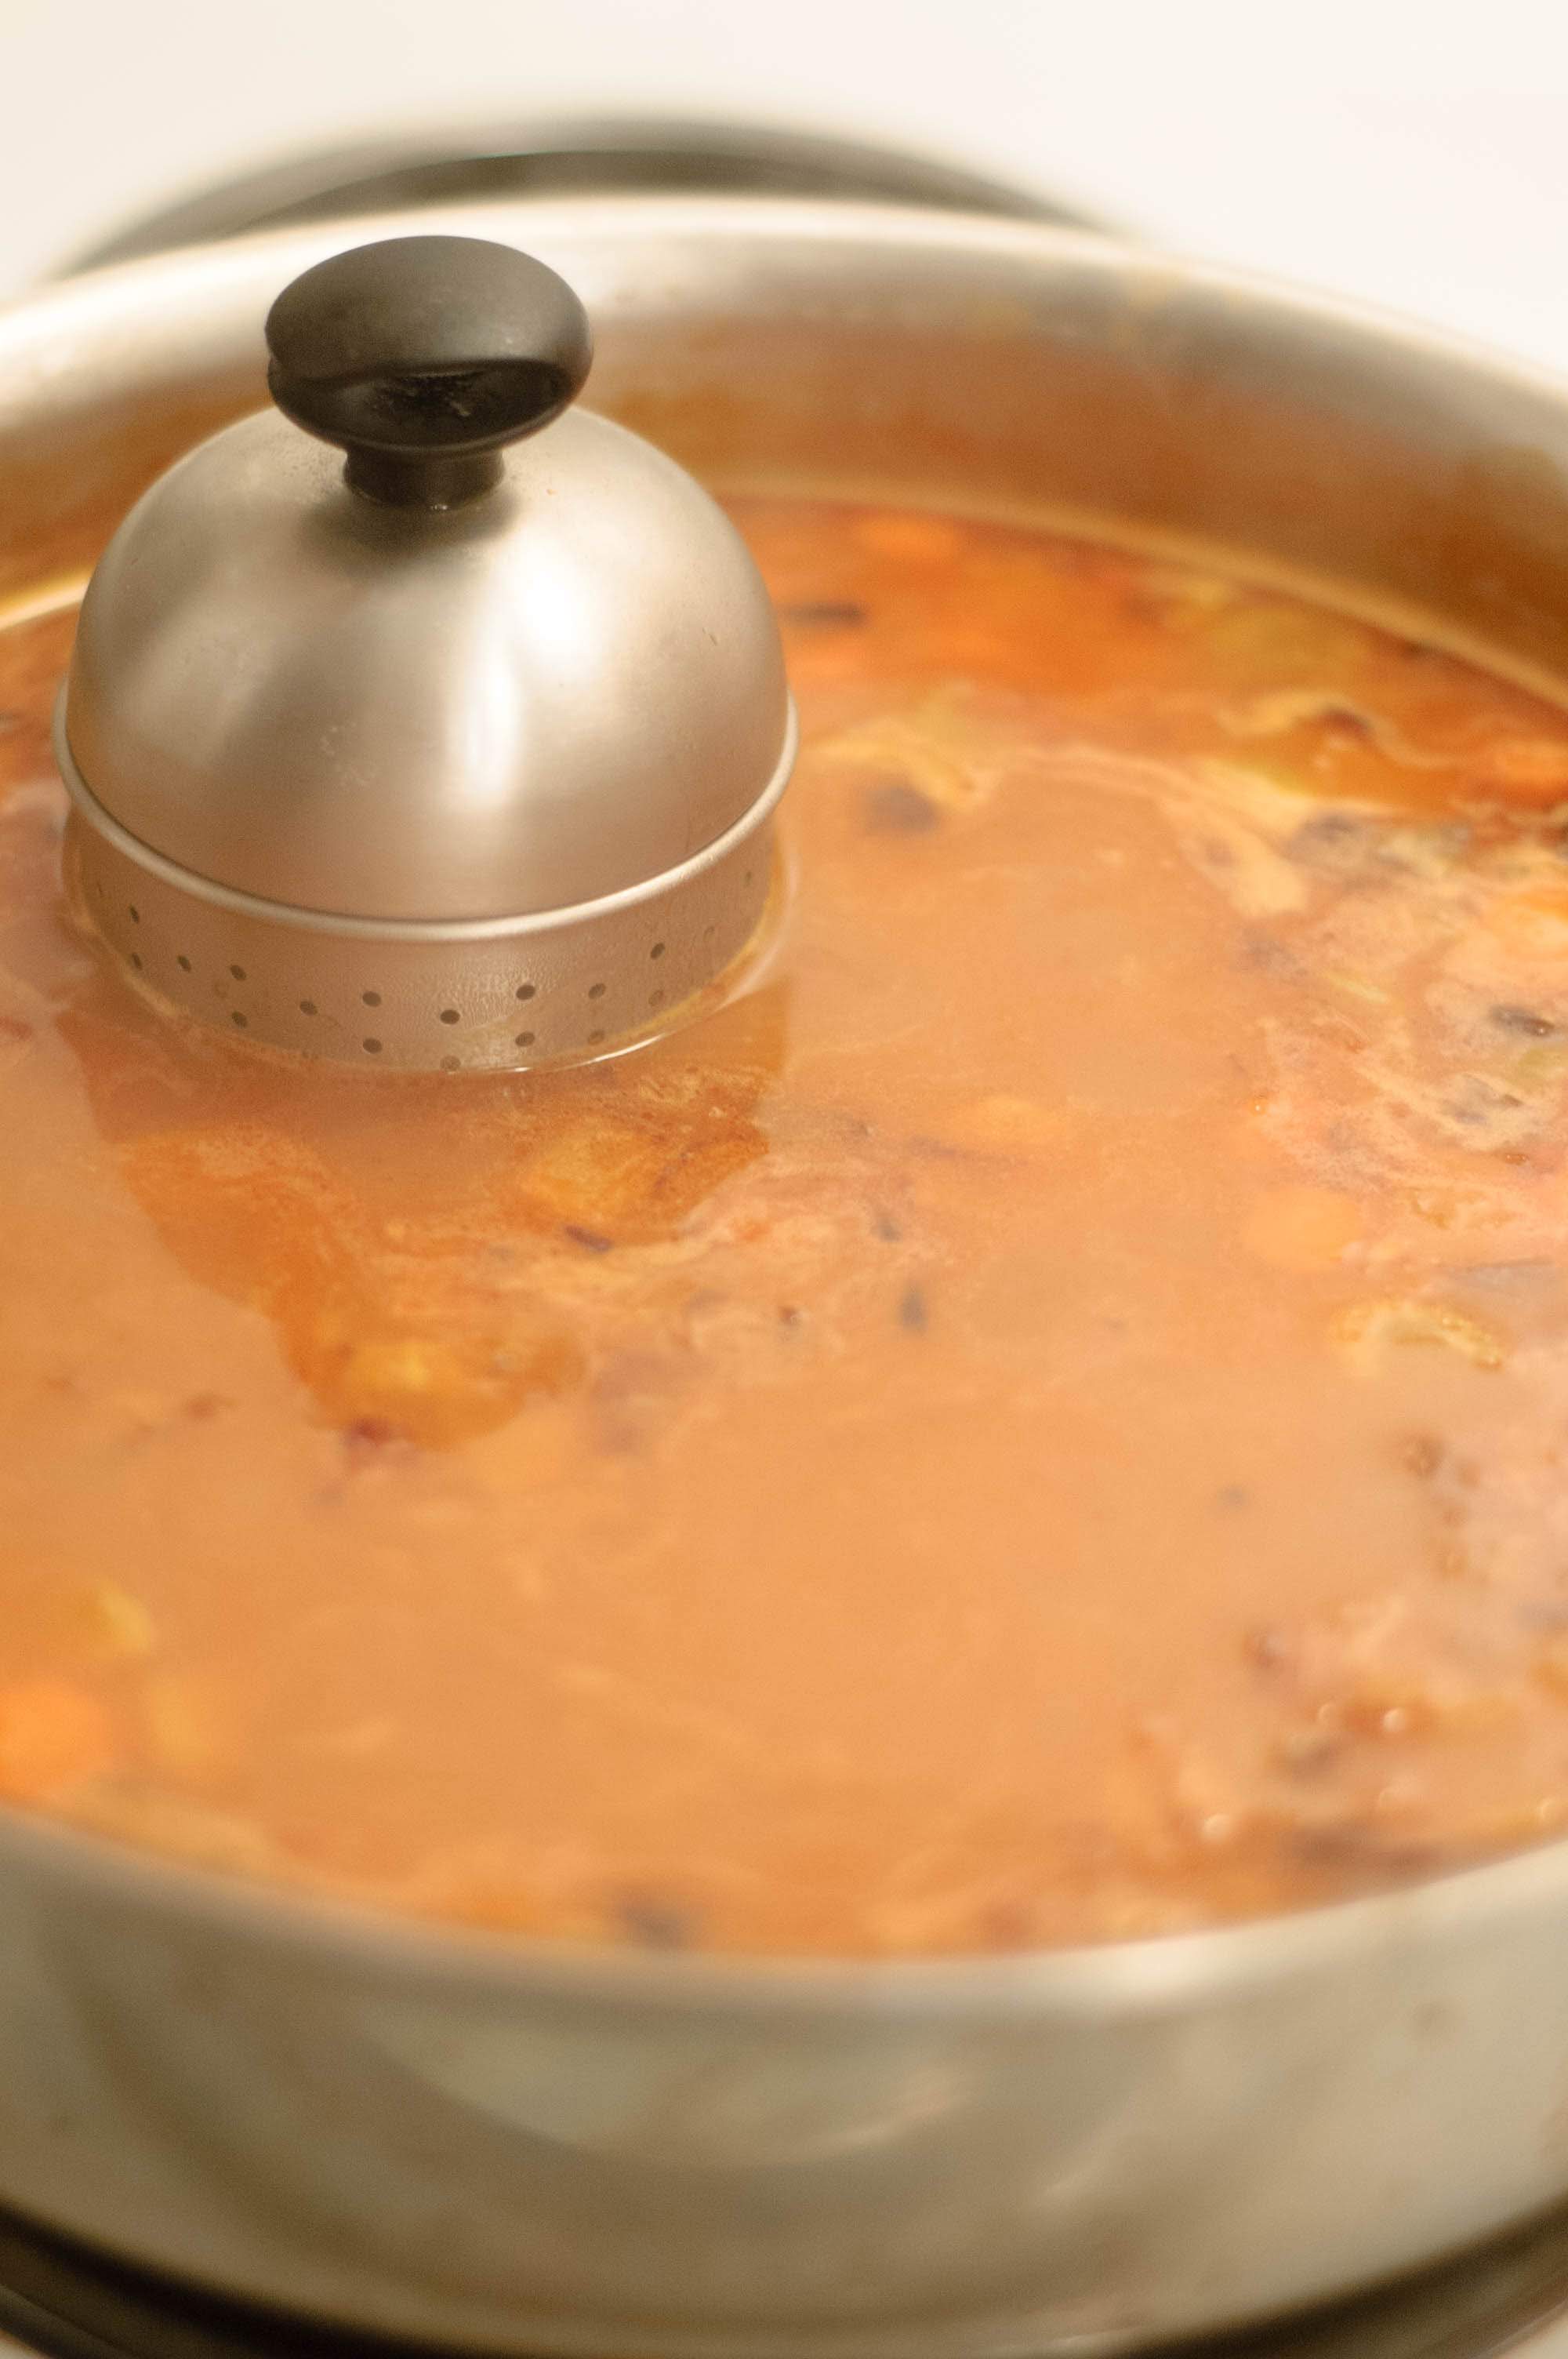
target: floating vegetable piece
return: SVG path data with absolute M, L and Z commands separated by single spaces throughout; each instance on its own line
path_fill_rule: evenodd
M 1333 1321 L 1333 1340 L 1364 1373 L 1377 1373 L 1387 1347 L 1414 1344 L 1440 1345 L 1456 1353 L 1480 1369 L 1499 1370 L 1508 1356 L 1504 1341 L 1482 1322 L 1447 1304 L 1411 1299 L 1384 1299 L 1343 1310 Z
M 1376 716 L 1349 702 L 1344 696 L 1322 688 L 1272 690 L 1217 707 L 1217 717 L 1227 730 L 1241 738 L 1266 738 L 1284 734 L 1304 724 L 1325 723 L 1336 726 L 1354 725 L 1360 734 L 1381 734 Z
M 815 759 L 827 765 L 898 781 L 903 794 L 918 796 L 933 810 L 963 814 L 987 802 L 1009 777 L 1035 765 L 1019 743 L 1017 733 L 987 719 L 977 701 L 953 687 L 935 690 L 906 711 L 860 723 L 816 747 Z

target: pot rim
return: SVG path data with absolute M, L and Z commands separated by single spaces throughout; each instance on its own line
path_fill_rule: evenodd
M 919 1957 L 658 1951 L 554 1940 L 427 1919 L 285 1884 L 190 1865 L 38 1813 L 0 1803 L 0 1864 L 44 1880 L 59 1874 L 107 1901 L 204 1921 L 330 1967 L 335 1962 L 406 1985 L 410 1977 L 481 1999 L 509 1995 L 749 2015 L 755 2010 L 918 2019 L 959 2016 L 1156 2017 L 1379 1953 L 1395 1958 L 1553 1905 L 1568 1913 L 1568 1836 L 1361 1897 L 1215 1926 L 1073 1947 Z M 900 205 L 741 195 L 531 197 L 436 206 L 271 230 L 102 267 L 0 306 L 0 433 L 70 387 L 116 338 L 159 380 L 171 375 L 168 321 L 199 319 L 216 299 L 254 297 L 257 408 L 265 397 L 261 320 L 266 295 L 315 260 L 347 245 L 438 227 L 491 236 L 723 239 L 1062 261 L 1134 281 L 1145 303 L 1195 290 L 1287 322 L 1315 324 L 1365 348 L 1548 400 L 1568 419 L 1568 377 L 1406 316 L 1218 265 L 1128 245 L 1091 231 Z M 72 601 L 59 590 L 0 603 L 0 624 Z
M 823 246 L 900 247 L 963 254 L 1076 258 L 1117 276 L 1133 275 L 1151 306 L 1163 290 L 1206 289 L 1254 310 L 1319 322 L 1439 364 L 1479 366 L 1495 381 L 1568 400 L 1568 374 L 1401 310 L 1338 295 L 1310 282 L 1261 273 L 1096 228 L 906 203 L 757 195 L 661 194 L 637 192 L 460 201 L 255 231 L 83 269 L 0 300 L 0 360 L 27 358 L 55 336 L 144 318 L 146 289 L 168 282 L 171 300 L 271 280 L 307 268 L 313 255 L 437 227 L 444 234 L 494 234 L 538 223 L 544 238 L 602 234 L 613 223 L 625 236 L 730 238 L 775 245 L 808 239 Z M 257 319 L 258 408 L 265 406 L 265 347 Z M 65 375 L 59 365 L 39 373 L 40 387 Z M 0 418 L 7 407 L 6 380 L 0 377 Z
M 1041 222 L 1127 238 L 1138 234 L 1130 223 L 1109 222 L 1057 194 L 980 170 L 952 150 L 882 140 L 783 115 L 610 109 L 546 113 L 501 120 L 490 115 L 436 126 L 410 120 L 371 133 L 292 147 L 194 186 L 83 245 L 46 274 L 56 278 L 243 235 L 428 207 L 571 198 L 575 186 L 563 173 L 596 172 L 603 194 L 725 194 L 927 207 Z

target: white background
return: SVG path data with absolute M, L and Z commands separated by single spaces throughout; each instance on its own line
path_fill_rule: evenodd
M 611 105 L 746 114 L 880 134 L 989 165 L 1076 199 L 1161 239 L 1425 314 L 1568 368 L 1568 0 L 0 0 L 0 294 L 18 291 L 53 261 L 135 209 L 342 130 Z

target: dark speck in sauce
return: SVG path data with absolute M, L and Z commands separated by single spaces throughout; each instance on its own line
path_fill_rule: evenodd
M 1528 1007 L 1510 1004 L 1495 1006 L 1491 1011 L 1491 1020 L 1501 1028 L 1536 1038 L 1547 1038 L 1556 1033 L 1559 1028 L 1552 1020 Z
M 865 804 L 868 825 L 875 832 L 905 834 L 925 833 L 939 825 L 939 814 L 935 805 L 917 788 L 902 779 L 879 782 L 867 790 Z
M 899 1302 L 898 1316 L 900 1324 L 911 1332 L 923 1333 L 926 1331 L 929 1321 L 928 1306 L 923 1289 L 917 1285 L 911 1284 L 905 1290 Z
M 406 1435 L 389 1419 L 373 1416 L 366 1416 L 356 1419 L 343 1430 L 343 1442 L 351 1463 L 373 1463 L 385 1451 L 407 1447 Z
M 624 1937 L 648 1949 L 673 1951 L 687 1948 L 697 1940 L 699 1930 L 698 1914 L 691 1906 L 652 1892 L 627 1891 L 615 1896 L 612 1911 Z
M 863 625 L 868 618 L 866 607 L 857 603 L 846 600 L 827 600 L 787 604 L 781 608 L 781 619 L 787 625 L 806 628 L 849 628 Z

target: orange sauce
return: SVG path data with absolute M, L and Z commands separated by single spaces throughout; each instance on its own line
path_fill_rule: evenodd
M 414 1079 L 293 1063 L 163 1017 L 107 973 L 64 908 L 45 716 L 70 630 L 58 617 L 0 635 L 0 1796 L 176 1855 L 420 1914 L 573 1939 L 784 1952 L 933 1953 L 1130 1935 L 1325 1899 L 1550 1835 L 1568 1813 L 1568 720 L 1454 659 L 1269 592 L 1001 525 L 783 502 L 738 509 L 783 613 L 806 743 L 785 815 L 788 887 L 773 943 L 724 1003 L 632 1055 L 546 1075 Z

